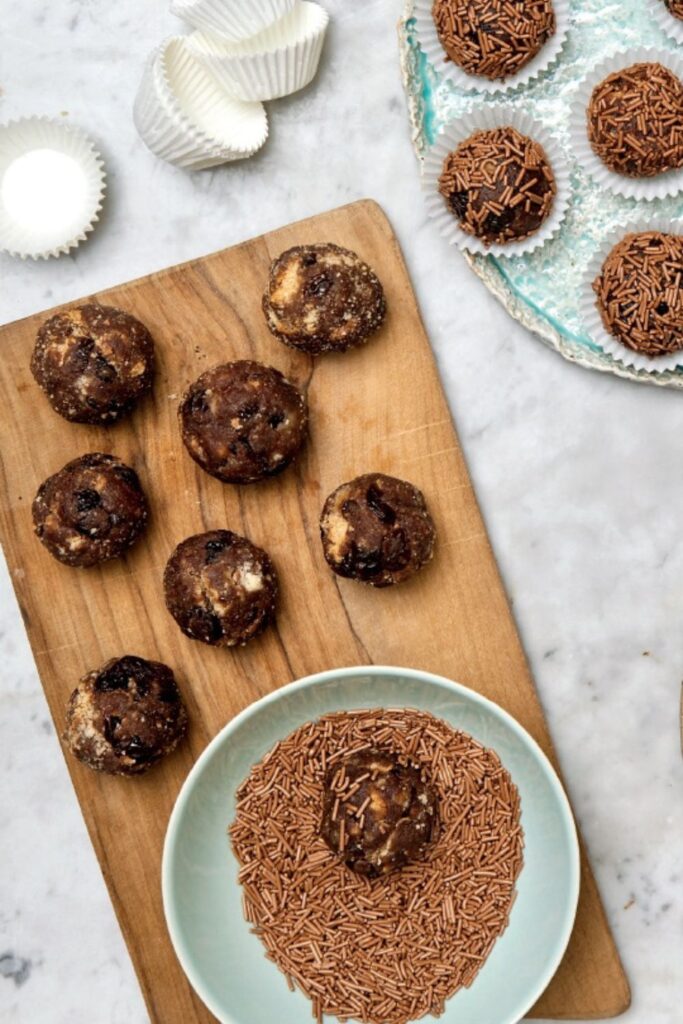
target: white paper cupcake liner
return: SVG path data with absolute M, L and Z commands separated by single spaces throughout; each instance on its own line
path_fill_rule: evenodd
M 295 5 L 296 0 L 171 0 L 170 8 L 172 12 L 194 28 L 219 34 L 232 41 L 239 41 L 256 35 L 288 14 Z
M 441 235 L 449 242 L 468 252 L 496 256 L 519 256 L 537 249 L 557 233 L 567 212 L 571 194 L 568 166 L 559 146 L 547 128 L 528 114 L 508 106 L 500 105 L 474 111 L 452 122 L 445 127 L 424 159 L 422 173 L 422 184 L 430 218 L 434 220 Z M 448 208 L 445 199 L 437 189 L 446 156 L 473 133 L 505 126 L 513 127 L 542 146 L 554 173 L 557 190 L 549 216 L 535 233 L 520 241 L 486 246 L 483 241 L 463 230 L 458 219 Z
M 105 189 L 105 177 L 102 160 L 90 139 L 80 130 L 64 123 L 44 117 L 31 117 L 0 125 L 0 251 L 22 259 L 45 259 L 67 253 L 85 239 L 98 220 Z
M 170 37 L 152 54 L 147 63 L 134 105 L 134 121 L 141 138 L 154 154 L 172 164 L 188 169 L 199 170 L 251 156 L 265 143 L 268 133 L 266 112 L 261 103 L 246 103 L 228 96 L 215 80 L 187 49 L 185 37 Z
M 662 0 L 648 0 L 648 4 L 650 12 L 654 21 L 668 37 L 676 41 L 683 45 L 683 19 L 676 18 L 671 14 Z
M 415 0 L 415 22 L 417 37 L 420 48 L 436 71 L 460 89 L 489 94 L 504 93 L 530 82 L 554 63 L 559 56 L 568 36 L 570 25 L 570 9 L 569 0 L 553 0 L 556 24 L 556 31 L 535 57 L 515 74 L 503 80 L 493 80 L 468 73 L 448 58 L 438 35 L 432 14 L 433 0 Z
M 592 284 L 600 273 L 604 262 L 614 246 L 627 235 L 648 231 L 654 231 L 671 234 L 683 234 L 683 220 L 660 218 L 636 220 L 613 230 L 606 235 L 588 262 L 581 284 L 579 311 L 590 339 L 624 366 L 651 372 L 661 372 L 683 366 L 683 350 L 656 357 L 649 357 L 633 351 L 625 346 L 605 328 Z
M 594 88 L 609 75 L 637 63 L 656 62 L 668 68 L 683 82 L 683 57 L 665 48 L 649 47 L 638 47 L 614 52 L 597 64 L 581 82 L 571 106 L 570 121 L 570 134 L 573 153 L 578 163 L 600 186 L 625 197 L 648 201 L 675 195 L 683 190 L 683 168 L 669 171 L 651 178 L 631 178 L 610 170 L 592 148 L 588 134 L 587 110 Z
M 253 38 L 239 43 L 231 43 L 213 34 L 196 31 L 187 38 L 187 44 L 194 57 L 205 66 L 225 90 L 241 100 L 269 100 L 285 96 L 300 90 L 310 83 L 317 71 L 329 18 L 328 14 L 316 3 L 301 0 L 288 15 Z

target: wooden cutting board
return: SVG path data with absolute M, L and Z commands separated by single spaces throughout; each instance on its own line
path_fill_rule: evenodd
M 29 373 L 29 358 L 39 324 L 55 310 L 0 328 L 1 532 L 7 561 L 52 715 L 61 733 L 65 703 L 79 676 L 111 657 L 132 653 L 166 662 L 174 668 L 189 704 L 192 726 L 189 742 L 146 777 L 129 780 L 99 776 L 67 757 L 68 768 L 154 1023 L 203 1024 L 214 1019 L 195 996 L 176 961 L 165 927 L 160 890 L 161 851 L 168 818 L 180 786 L 200 751 L 228 720 L 252 701 L 296 678 L 336 666 L 378 663 L 417 667 L 456 679 L 501 704 L 528 729 L 555 762 L 550 738 L 481 517 L 398 243 L 380 207 L 365 200 L 274 232 L 241 245 L 101 293 L 95 299 L 128 310 L 148 324 L 157 342 L 158 372 L 153 395 L 122 424 L 108 429 L 66 423 L 53 412 Z M 181 445 L 176 416 L 178 399 L 189 382 L 214 363 L 245 357 L 270 362 L 309 391 L 312 431 L 305 455 L 280 478 L 245 487 L 223 485 L 196 467 Z M 358 251 L 377 271 L 385 286 L 389 311 L 385 327 L 366 347 L 315 361 L 276 342 L 266 329 L 260 303 L 271 259 L 292 244 L 330 240 Z M 279 568 L 283 594 L 277 625 L 242 650 L 215 650 L 183 637 L 164 607 L 161 582 L 164 564 L 175 545 L 191 533 L 228 526 L 268 549 Z M 409 479 L 424 491 L 438 527 L 439 542 L 435 561 L 409 584 L 381 592 L 332 576 L 322 557 L 317 518 L 325 496 L 339 483 L 365 471 L 383 471 Z M 92 570 L 75 570 L 56 563 L 33 535 L 30 508 L 37 486 L 66 461 L 88 451 L 113 452 L 137 468 L 152 505 L 151 528 L 127 558 Z M 576 928 L 564 961 L 533 1013 L 534 1017 L 593 1018 L 617 1015 L 629 1005 L 629 990 L 586 856 Z

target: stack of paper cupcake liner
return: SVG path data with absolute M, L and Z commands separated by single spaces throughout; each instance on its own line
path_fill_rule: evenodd
M 267 115 L 262 101 L 283 97 L 302 89 L 316 76 L 329 18 L 325 10 L 310 0 L 187 0 L 172 0 L 171 9 L 193 29 L 190 35 L 170 37 L 149 57 L 134 105 L 134 120 L 140 136 L 153 154 L 179 167 L 198 170 L 251 156 L 265 143 L 268 133 Z

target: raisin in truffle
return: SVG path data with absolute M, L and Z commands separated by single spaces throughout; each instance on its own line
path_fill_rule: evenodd
M 683 84 L 670 70 L 658 63 L 639 63 L 610 74 L 593 89 L 587 113 L 589 139 L 596 155 L 613 171 L 628 177 L 651 177 L 683 165 Z
M 421 770 L 397 755 L 368 749 L 350 756 L 329 769 L 324 784 L 321 836 L 343 863 L 356 873 L 372 877 L 383 875 L 423 856 L 435 832 L 437 820 L 435 791 L 424 781 Z
M 486 245 L 508 243 L 523 240 L 536 232 L 550 214 L 557 190 L 554 175 L 543 148 L 537 143 L 510 126 L 476 132 L 463 141 L 445 159 L 439 182 L 439 190 L 451 212 L 458 218 L 462 230 L 479 239 Z
M 274 618 L 278 587 L 275 569 L 267 553 L 244 538 L 226 530 L 217 530 L 190 537 L 178 545 L 167 564 L 164 575 L 164 589 L 167 608 L 186 636 L 210 645 L 226 647 L 244 644 L 261 632 Z
M 449 59 L 469 74 L 482 76 L 492 80 L 502 80 L 516 74 L 537 54 L 556 30 L 555 16 L 551 0 L 434 0 L 432 13 L 439 37 Z
M 421 491 L 410 483 L 382 474 L 367 474 L 341 485 L 326 500 L 320 522 L 322 542 L 325 558 L 335 573 L 379 587 L 384 587 L 407 580 L 432 558 L 435 540 L 435 528 Z
M 214 367 L 203 374 L 188 389 L 179 410 L 183 441 L 192 458 L 208 473 L 226 482 L 235 483 L 250 483 L 281 472 L 291 463 L 304 443 L 307 427 L 307 404 L 303 394 L 277 370 L 253 361 L 240 361 Z
M 666 7 L 673 16 L 683 21 L 683 0 L 664 0 Z
M 280 255 L 271 266 L 268 288 L 263 298 L 263 307 L 269 329 L 282 342 L 315 355 L 323 352 L 342 351 L 365 342 L 382 324 L 386 309 L 383 287 L 372 269 L 353 252 L 332 243 L 293 247 Z
M 121 556 L 138 538 L 147 523 L 148 505 L 136 472 L 111 454 L 89 453 L 70 462 L 41 485 L 34 500 L 32 509 L 35 532 L 42 543 L 55 558 L 69 566 L 88 567 Z
M 46 394 L 54 410 L 67 420 L 91 424 L 108 425 L 119 419 L 151 388 L 154 363 L 154 347 L 150 333 L 142 323 L 128 313 L 111 307 L 89 304 L 61 312 L 49 319 L 39 330 L 31 362 L 32 375 Z
M 613 247 L 593 285 L 605 329 L 626 347 L 649 357 L 655 357 L 683 349 L 683 236 L 648 231 L 628 235 Z
M 115 775 L 131 775 L 143 773 L 172 751 L 184 736 L 187 728 L 187 714 L 172 671 L 166 665 L 133 656 L 107 661 L 103 667 L 84 676 L 72 694 L 67 707 L 64 741 L 74 757 L 92 769 Z

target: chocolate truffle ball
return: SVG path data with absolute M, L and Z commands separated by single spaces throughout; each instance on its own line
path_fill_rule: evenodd
M 112 424 L 129 411 L 140 398 L 151 389 L 154 364 L 154 347 L 150 333 L 144 325 L 130 314 L 112 307 L 88 304 L 61 312 L 50 318 L 39 330 L 31 362 L 32 373 L 56 412 L 69 421 L 103 425 Z
M 164 664 L 129 655 L 109 661 L 101 668 L 85 675 L 71 695 L 67 708 L 64 742 L 75 757 L 92 769 L 115 775 L 133 775 L 145 772 L 174 749 L 185 735 L 187 727 L 187 714 L 172 671 Z
M 393 477 L 378 473 L 360 476 L 336 489 L 326 500 L 320 522 L 321 534 L 325 558 L 336 574 L 383 588 L 407 580 L 432 558 L 435 541 L 435 528 L 421 491 L 412 484 Z
M 683 0 L 664 0 L 667 8 L 672 15 L 678 19 L 683 20 Z
M 314 355 L 324 352 L 342 351 L 365 342 L 382 324 L 386 309 L 383 288 L 374 271 L 353 252 L 331 243 L 292 247 L 280 255 L 271 265 L 268 288 L 263 298 L 263 307 L 269 329 L 280 341 Z
M 202 374 L 188 389 L 179 410 L 183 442 L 192 458 L 209 474 L 229 483 L 251 483 L 281 472 L 293 461 L 304 443 L 307 429 L 307 404 L 304 395 L 277 370 L 253 361 L 240 361 L 215 367 Z
M 683 349 L 683 236 L 647 231 L 625 236 L 609 253 L 593 285 L 605 329 L 629 349 L 650 357 L 655 357 Z
M 138 539 L 148 520 L 148 505 L 137 475 L 134 470 L 114 456 L 101 453 L 89 453 L 71 461 L 41 484 L 33 503 L 32 511 L 36 535 L 53 556 L 68 566 L 89 567 L 120 556 Z
M 670 70 L 658 63 L 638 63 L 611 74 L 596 86 L 592 93 L 587 113 L 588 133 L 593 150 L 611 170 L 628 177 L 651 177 L 683 165 L 683 83 Z
M 190 537 L 178 545 L 167 564 L 164 575 L 164 589 L 167 608 L 186 636 L 213 646 L 226 647 L 245 644 L 263 630 L 274 618 L 278 587 L 275 569 L 268 555 L 248 540 L 227 530 L 216 530 Z
M 435 833 L 437 821 L 436 794 L 425 781 L 419 768 L 391 753 L 369 750 L 351 755 L 328 770 L 324 785 L 321 836 L 343 863 L 354 872 L 371 877 L 381 876 L 423 857 Z
M 502 80 L 516 74 L 538 53 L 556 29 L 555 16 L 551 0 L 434 0 L 432 13 L 438 34 L 448 58 L 469 74 L 482 76 L 492 80 Z
M 551 212 L 557 189 L 552 169 L 541 145 L 510 126 L 476 132 L 463 141 L 445 159 L 439 182 L 439 190 L 451 212 L 458 218 L 461 228 L 487 245 L 508 243 L 525 239 L 538 230 Z

